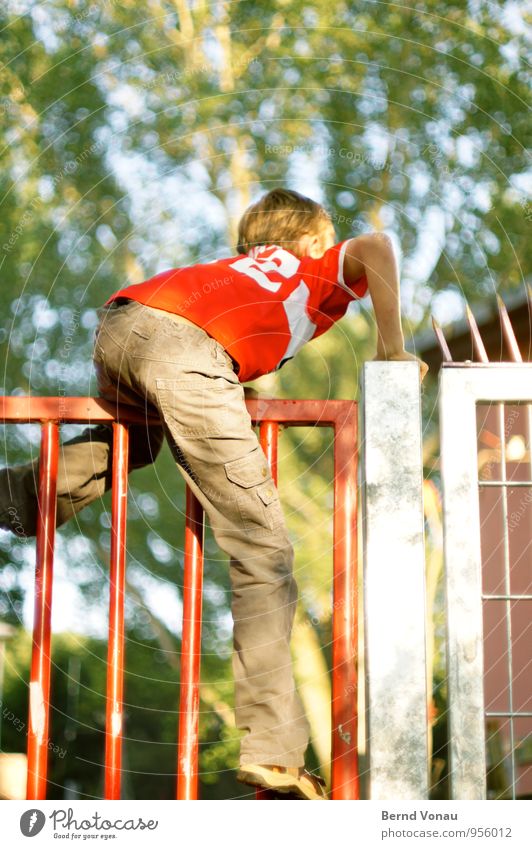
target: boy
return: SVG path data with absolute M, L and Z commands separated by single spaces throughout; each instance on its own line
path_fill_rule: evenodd
M 290 638 L 298 591 L 293 575 L 293 551 L 275 484 L 246 409 L 243 382 L 278 369 L 309 340 L 320 335 L 344 315 L 351 300 L 370 292 L 378 326 L 377 359 L 418 359 L 405 351 L 401 327 L 398 276 L 390 240 L 379 234 L 363 235 L 336 245 L 332 219 L 321 205 L 295 192 L 276 188 L 247 209 L 239 224 L 238 257 L 164 272 L 145 282 L 118 290 L 100 310 L 94 352 L 99 395 L 111 401 L 138 406 L 159 416 L 161 427 L 131 426 L 130 471 L 154 461 L 165 435 L 183 477 L 204 507 L 218 546 L 229 555 L 234 627 L 233 663 L 236 726 L 248 732 L 241 740 L 239 780 L 247 784 L 295 794 L 304 799 L 326 799 L 323 780 L 304 769 L 304 756 L 309 740 L 309 725 L 293 681 Z M 92 428 L 62 446 L 58 480 L 57 525 L 103 494 L 111 483 L 112 433 L 108 426 Z M 0 526 L 26 535 L 35 534 L 37 463 L 3 471 Z M 428 367 L 419 361 L 422 380 Z

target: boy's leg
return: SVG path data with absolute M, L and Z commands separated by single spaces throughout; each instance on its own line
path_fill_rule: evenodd
M 58 464 L 56 525 L 61 525 L 86 506 L 103 495 L 111 488 L 112 476 L 113 432 L 112 425 L 101 425 L 85 428 L 81 434 L 60 445 Z M 32 462 L 0 470 L 0 528 L 9 530 L 21 537 L 34 536 L 36 532 L 38 510 L 37 497 L 39 477 L 39 458 Z M 153 463 L 160 450 L 163 439 L 163 427 L 139 425 L 129 426 L 129 472 Z M 141 401 L 130 391 L 111 382 L 97 357 L 95 361 L 99 396 L 115 403 L 137 404 Z
M 145 338 L 144 350 L 135 342 L 136 355 L 123 360 L 124 371 L 137 374 L 150 404 L 157 408 L 181 474 L 206 511 L 213 534 L 220 548 L 229 555 L 234 627 L 233 669 L 235 685 L 235 715 L 237 727 L 247 732 L 241 742 L 240 763 L 275 764 L 288 767 L 303 766 L 310 728 L 294 684 L 290 640 L 297 599 L 297 585 L 293 575 L 294 550 L 289 537 L 277 490 L 245 406 L 244 391 L 222 346 L 198 328 L 166 322 L 151 334 L 146 315 L 142 328 Z
M 165 426 L 175 458 L 187 483 L 206 511 L 213 534 L 220 548 L 229 555 L 232 612 L 234 624 L 232 665 L 235 687 L 235 725 L 248 733 L 241 739 L 240 764 L 254 763 L 302 766 L 309 739 L 309 725 L 294 683 L 290 641 L 298 594 L 297 584 L 293 575 L 294 550 L 287 531 L 277 490 L 271 477 L 266 458 L 253 430 L 248 423 L 246 437 L 237 438 L 236 426 L 225 439 L 183 437 L 176 427 L 177 421 L 167 394 L 163 389 Z M 238 419 L 242 423 L 243 417 L 238 411 Z
M 61 525 L 86 506 L 103 495 L 112 485 L 112 470 L 113 432 L 111 426 L 100 425 L 85 429 L 80 435 L 62 444 L 59 453 L 57 485 L 57 526 Z M 30 463 L 0 470 L 0 528 L 10 530 L 18 536 L 32 536 L 36 534 L 37 517 L 38 513 L 37 498 L 39 474 L 39 459 Z M 149 430 L 141 425 L 132 425 L 130 429 L 130 445 L 129 472 L 153 462 L 161 446 L 163 437 L 162 428 L 152 426 Z

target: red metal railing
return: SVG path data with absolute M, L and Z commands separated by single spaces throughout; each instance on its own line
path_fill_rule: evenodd
M 13 397 L 0 399 L 1 420 L 5 423 L 42 423 L 36 560 L 35 603 L 29 710 L 27 799 L 46 799 L 51 652 L 50 645 L 56 486 L 59 445 L 59 423 L 112 423 L 114 429 L 112 516 L 110 568 L 110 604 L 105 749 L 105 799 L 120 799 L 122 735 L 124 650 L 124 603 L 128 449 L 128 424 L 146 422 L 145 416 L 132 408 L 120 408 L 96 398 L 43 398 Z M 331 799 L 359 799 L 357 747 L 357 403 L 350 401 L 251 399 L 246 401 L 253 423 L 259 426 L 260 440 L 277 483 L 277 454 L 279 425 L 332 427 L 334 432 L 334 509 L 333 578 Z M 201 504 L 187 487 L 183 599 L 183 620 L 177 766 L 177 799 L 198 799 L 199 688 L 200 678 L 204 514 Z M 258 790 L 258 798 L 269 798 Z

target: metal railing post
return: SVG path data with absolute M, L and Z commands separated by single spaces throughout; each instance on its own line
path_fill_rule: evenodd
M 334 441 L 334 508 L 332 650 L 332 698 L 331 702 L 332 738 L 331 799 L 359 799 L 358 753 L 357 748 L 357 653 L 358 635 L 357 582 L 358 562 L 357 539 L 357 406 L 353 402 L 349 415 L 336 422 Z
M 425 572 L 422 445 L 419 366 L 414 362 L 375 362 L 364 363 L 362 377 L 362 437 L 363 453 L 362 480 L 364 536 L 364 591 L 370 799 L 427 799 L 429 790 L 425 616 Z

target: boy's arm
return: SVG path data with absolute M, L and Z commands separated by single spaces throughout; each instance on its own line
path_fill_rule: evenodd
M 428 370 L 428 366 L 412 354 L 405 350 L 401 319 L 399 274 L 392 243 L 390 237 L 382 233 L 364 234 L 349 241 L 345 252 L 343 270 L 344 280 L 349 285 L 365 274 L 375 314 L 377 326 L 377 353 L 374 360 L 416 360 L 420 363 L 421 381 Z

